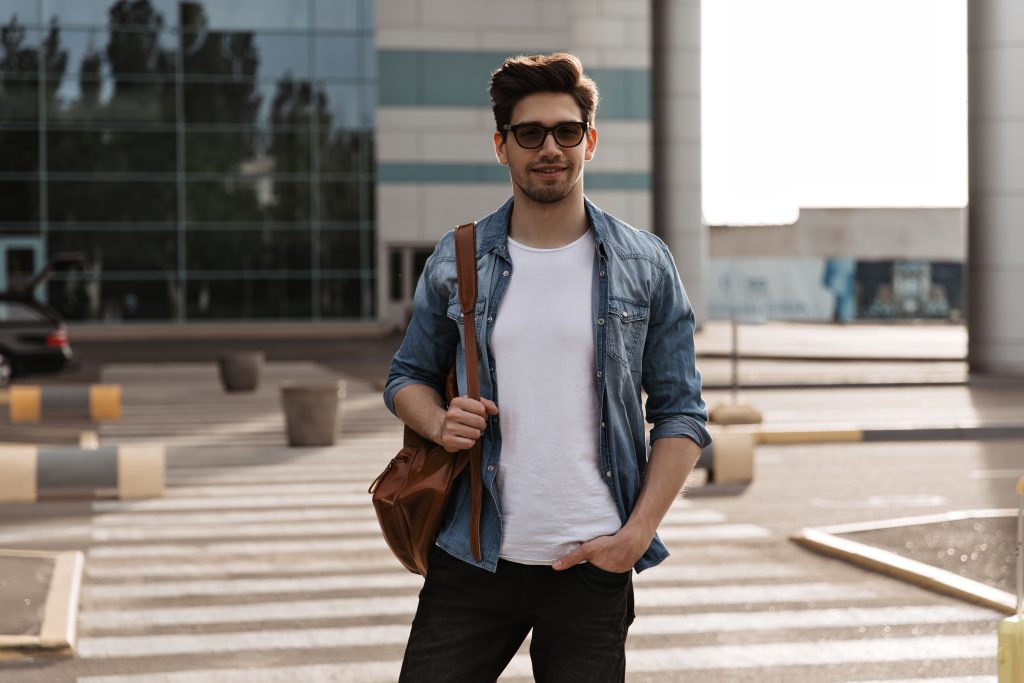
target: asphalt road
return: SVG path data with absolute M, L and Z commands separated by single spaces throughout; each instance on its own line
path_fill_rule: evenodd
M 162 379 L 125 387 L 125 419 L 100 431 L 108 444 L 160 439 L 169 444 L 168 492 L 165 498 L 137 503 L 110 501 L 0 506 L 0 547 L 79 548 L 86 552 L 78 657 L 68 661 L 44 660 L 0 664 L 3 683 L 245 683 L 394 680 L 415 602 L 418 579 L 400 569 L 380 542 L 364 488 L 397 448 L 400 426 L 381 406 L 377 388 L 352 376 L 343 410 L 342 439 L 337 447 L 299 451 L 283 448 L 274 386 L 266 386 L 245 409 L 227 408 L 209 364 L 206 380 L 167 365 Z M 755 482 L 726 496 L 697 487 L 671 511 L 661 532 L 674 554 L 666 564 L 636 577 L 638 617 L 629 639 L 629 681 L 844 683 L 887 680 L 990 681 L 995 671 L 995 628 L 999 615 L 804 551 L 787 540 L 790 533 L 803 527 L 972 508 L 1012 507 L 1024 441 L 828 444 L 760 447 Z M 832 406 L 862 406 L 884 413 L 901 407 L 885 403 L 903 395 L 859 389 L 819 389 L 817 395 L 781 390 L 754 396 L 784 409 L 812 414 L 827 392 Z M 370 379 L 379 377 L 380 345 L 368 340 L 347 348 L 344 362 L 359 365 Z M 519 655 L 501 681 L 529 680 L 529 662 Z M 918 413 L 959 402 L 928 404 L 927 389 L 916 389 Z M 269 355 L 307 351 L 289 342 Z M 211 352 L 177 343 L 177 354 Z

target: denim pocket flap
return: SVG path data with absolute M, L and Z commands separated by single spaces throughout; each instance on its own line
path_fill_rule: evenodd
M 633 322 L 646 319 L 649 314 L 649 306 L 627 300 L 610 297 L 609 302 L 609 314 L 618 318 L 623 322 Z

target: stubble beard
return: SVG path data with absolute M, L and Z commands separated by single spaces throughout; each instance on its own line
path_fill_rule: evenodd
M 513 182 L 527 198 L 539 204 L 550 204 L 560 202 L 570 195 L 579 183 L 582 176 L 578 175 L 559 184 L 551 185 L 535 185 L 530 182 L 530 170 L 525 170 L 526 176 L 525 182 L 514 173 L 511 174 Z

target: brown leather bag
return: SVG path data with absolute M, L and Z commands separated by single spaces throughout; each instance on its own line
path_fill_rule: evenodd
M 403 447 L 371 485 L 369 491 L 384 538 L 396 557 L 409 571 L 426 576 L 429 556 L 434 546 L 456 478 L 469 465 L 472 495 L 470 538 L 472 551 L 477 561 L 483 559 L 480 544 L 480 521 L 482 498 L 481 445 L 479 439 L 470 449 L 452 453 L 405 426 Z M 476 285 L 475 225 L 471 223 L 456 227 L 456 253 L 459 295 L 464 329 L 468 397 L 480 400 L 475 320 Z M 454 366 L 447 377 L 446 404 L 458 395 Z

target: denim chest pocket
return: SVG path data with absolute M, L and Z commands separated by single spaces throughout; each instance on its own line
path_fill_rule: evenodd
M 607 345 L 607 355 L 628 367 L 631 366 L 638 353 L 645 335 L 649 314 L 649 306 L 626 299 L 615 297 L 609 297 L 609 319 Z
M 457 297 L 449 302 L 446 315 L 458 325 L 461 333 L 463 325 L 463 317 L 461 303 Z M 474 320 L 475 332 L 479 341 L 482 322 L 482 318 L 485 310 L 486 298 L 482 297 L 477 299 L 475 306 L 475 318 Z

